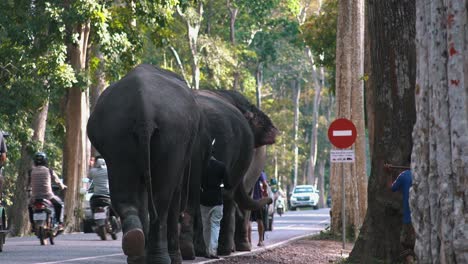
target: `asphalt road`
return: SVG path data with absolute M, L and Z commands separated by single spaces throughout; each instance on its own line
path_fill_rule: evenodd
M 97 264 L 126 263 L 126 259 L 121 250 L 121 232 L 117 241 L 108 240 L 106 241 L 101 241 L 96 234 L 84 234 L 71 234 L 61 235 L 56 238 L 55 245 L 51 245 L 41 246 L 37 237 L 7 238 L 3 252 L 0 253 L 0 264 L 45 264 L 76 263 Z M 322 209 L 318 210 L 308 210 L 288 212 L 281 217 L 275 215 L 273 231 L 266 233 L 265 242 L 265 247 L 259 249 L 256 245 L 258 241 L 258 235 L 255 222 L 253 225 L 253 232 L 252 237 L 254 244 L 252 251 L 265 249 L 277 246 L 299 237 L 317 233 L 325 228 L 329 221 L 329 209 Z M 204 258 L 198 258 L 194 261 L 186 261 L 183 263 L 203 263 L 210 261 Z M 232 255 L 239 255 L 246 254 L 246 252 L 239 252 Z

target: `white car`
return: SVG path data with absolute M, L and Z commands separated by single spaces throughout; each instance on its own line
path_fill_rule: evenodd
M 318 203 L 319 197 L 318 193 L 319 191 L 315 189 L 312 185 L 297 185 L 293 190 L 291 194 L 290 201 L 290 209 L 295 211 L 297 207 L 313 207 L 314 209 L 318 209 Z

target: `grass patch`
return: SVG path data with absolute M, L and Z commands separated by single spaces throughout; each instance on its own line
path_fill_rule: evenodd
M 331 232 L 329 226 L 323 231 L 320 231 L 320 233 L 316 235 L 314 235 L 309 238 L 311 240 L 325 240 L 340 241 L 342 238 L 341 234 L 335 234 Z

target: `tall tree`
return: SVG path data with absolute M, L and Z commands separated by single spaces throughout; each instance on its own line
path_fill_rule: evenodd
M 370 48 L 370 72 L 371 86 L 365 88 L 371 90 L 373 105 L 367 105 L 367 111 L 373 112 L 375 116 L 373 130 L 369 134 L 373 135 L 372 165 L 368 191 L 368 209 L 361 231 L 349 258 L 351 263 L 374 263 L 380 261 L 386 263 L 394 263 L 399 262 L 400 248 L 400 233 L 402 225 L 402 203 L 400 194 L 391 192 L 389 185 L 394 175 L 384 170 L 384 163 L 403 164 L 411 152 L 412 142 L 411 135 L 415 121 L 414 92 L 416 62 L 415 57 L 415 1 L 406 1 L 390 0 L 386 1 L 374 0 L 369 0 L 367 6 Z
M 65 207 L 64 214 L 66 218 L 67 229 L 71 231 L 78 231 L 80 227 L 80 220 L 77 213 L 81 211 L 80 195 L 79 190 L 81 183 L 81 179 L 87 172 L 88 163 L 87 152 L 89 143 L 86 133 L 86 123 L 89 116 L 89 98 L 87 92 L 83 92 L 83 88 L 87 88 L 85 83 L 76 83 L 66 92 L 65 99 L 65 112 L 66 128 L 63 163 L 64 167 L 65 183 L 68 187 L 65 197 Z M 79 19 L 68 21 L 67 28 L 70 35 L 71 42 L 67 44 L 67 55 L 70 63 L 77 76 L 86 76 L 88 43 L 90 32 L 90 24 L 89 13 L 86 13 L 88 6 L 75 2 L 67 4 L 67 8 L 71 14 L 77 15 Z M 88 15 L 82 16 L 78 15 L 83 13 Z
M 177 7 L 178 14 L 181 16 L 186 23 L 187 31 L 187 36 L 191 53 L 191 57 L 192 75 L 192 89 L 199 89 L 200 76 L 199 53 L 198 40 L 201 23 L 203 19 L 203 11 L 204 13 L 203 5 L 203 1 L 198 1 L 197 6 L 195 7 L 189 7 L 184 11 L 179 7 Z
M 354 147 L 356 158 L 354 164 L 333 163 L 333 168 L 330 180 L 332 185 L 335 186 L 332 190 L 332 223 L 331 227 L 334 232 L 341 230 L 343 209 L 340 202 L 342 198 L 341 191 L 344 187 L 346 198 L 346 217 L 347 229 L 352 231 L 352 236 L 356 237 L 363 222 L 367 205 L 367 184 L 364 123 L 363 86 L 361 79 L 363 75 L 364 45 L 364 0 L 358 0 L 354 1 L 339 1 L 336 53 L 336 72 L 337 118 L 349 118 L 355 125 L 357 130 L 357 137 Z M 341 186 L 341 177 L 345 178 L 344 182 L 345 186 Z
M 417 63 L 416 78 L 416 121 L 413 134 L 414 145 L 412 154 L 413 186 L 410 196 L 413 223 L 417 236 L 415 250 L 419 263 L 468 263 L 468 234 L 467 230 L 468 200 L 467 192 L 468 188 L 468 0 L 436 1 L 430 2 L 419 0 L 416 3 L 416 59 Z
M 299 160 L 298 153 L 299 148 L 298 144 L 299 124 L 300 113 L 299 109 L 300 105 L 301 83 L 300 84 L 301 80 L 302 79 L 298 78 L 296 79 L 291 81 L 291 85 L 293 89 L 294 93 L 293 92 L 294 108 L 294 142 L 293 140 L 294 148 L 294 156 L 293 179 L 293 186 L 297 186 L 298 168 L 298 164 Z

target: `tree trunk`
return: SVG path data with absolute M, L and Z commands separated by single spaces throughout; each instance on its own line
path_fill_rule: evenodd
M 468 263 L 468 231 L 467 227 L 468 215 L 468 91 L 468 0 L 433 1 L 429 2 L 418 0 L 416 4 L 417 67 L 416 76 L 416 102 L 417 116 L 413 134 L 414 146 L 412 155 L 413 187 L 410 194 L 410 202 L 413 224 L 417 235 L 415 250 L 419 263 Z
M 31 142 L 23 142 L 21 150 L 21 158 L 19 162 L 18 176 L 15 185 L 15 189 L 14 193 L 15 201 L 11 207 L 9 219 L 10 233 L 13 236 L 22 236 L 28 233 L 30 229 L 30 223 L 28 215 L 28 206 L 29 202 L 28 195 L 26 191 L 28 183 L 28 172 L 32 165 L 32 159 L 30 154 Z M 32 143 L 39 143 L 36 145 L 40 148 L 32 151 L 37 151 L 41 150 L 44 143 L 47 120 L 49 104 L 48 99 L 37 113 L 33 121 L 31 126 L 34 131 L 32 139 Z
M 351 231 L 351 237 L 356 238 L 364 219 L 367 202 L 367 176 L 365 171 L 366 167 L 365 142 L 363 100 L 363 85 L 361 79 L 363 75 L 364 45 L 364 0 L 357 0 L 355 1 L 339 1 L 339 11 L 337 36 L 336 63 L 336 83 L 337 105 L 337 117 L 350 119 L 355 124 L 357 131 L 357 138 L 354 146 L 356 158 L 354 164 L 333 163 L 332 175 L 331 179 L 333 204 L 332 225 L 331 227 L 334 232 L 341 231 L 342 223 L 341 216 L 342 212 L 341 203 L 337 198 L 342 198 L 341 194 L 336 196 L 336 192 L 342 192 L 341 177 L 345 177 L 346 213 L 346 229 Z
M 321 94 L 323 79 L 319 79 L 314 62 L 314 60 L 310 48 L 306 47 L 306 55 L 308 56 L 311 66 L 312 78 L 314 82 L 314 87 L 315 87 L 314 91 L 313 112 L 312 127 L 310 135 L 310 149 L 308 166 L 307 181 L 310 184 L 315 185 L 316 181 L 315 176 L 315 170 L 317 158 L 317 139 L 318 121 L 319 113 L 321 98 Z
M 86 123 L 89 116 L 88 96 L 86 92 L 82 92 L 81 87 L 74 87 L 69 89 L 66 96 L 66 112 L 65 116 L 66 124 L 66 130 L 64 152 L 64 175 L 65 183 L 68 187 L 65 193 L 65 212 L 67 231 L 78 231 L 80 228 L 80 218 L 82 210 L 81 196 L 79 192 L 82 177 L 86 177 L 88 156 L 87 153 L 89 144 L 87 139 L 86 130 Z M 69 44 L 68 49 L 68 55 L 71 64 L 76 73 L 84 71 L 86 67 L 86 56 L 90 27 L 89 23 L 75 26 L 73 31 L 79 35 L 78 43 Z
M 203 17 L 203 2 L 199 0 L 197 9 L 192 8 L 188 8 L 185 15 L 180 9 L 180 7 L 177 7 L 178 12 L 181 17 L 185 20 L 187 27 L 188 33 L 187 38 L 188 36 L 189 45 L 192 57 L 192 89 L 199 90 L 200 72 L 199 60 L 198 43 L 198 37 L 201 24 Z M 190 12 L 192 14 L 187 14 Z
M 294 111 L 295 109 L 294 116 L 294 161 L 293 182 L 293 186 L 297 186 L 298 168 L 298 158 L 299 160 L 298 153 L 298 139 L 299 119 L 300 95 L 301 91 L 300 80 L 299 78 L 295 80 L 290 81 L 294 92 Z
M 319 196 L 318 207 L 320 208 L 324 208 L 326 207 L 326 203 L 325 188 L 324 184 L 325 172 L 325 167 L 326 161 L 324 160 L 320 160 L 319 163 L 319 167 L 318 184 Z
M 397 174 L 386 171 L 383 167 L 384 163 L 404 164 L 411 152 L 412 142 L 411 134 L 415 120 L 414 93 L 415 73 L 415 5 L 413 1 L 386 0 L 388 1 L 369 0 L 367 7 L 369 16 L 369 35 L 371 39 L 370 78 L 371 90 L 373 105 L 367 105 L 369 111 L 374 112 L 373 129 L 369 134 L 373 135 L 372 165 L 368 191 L 368 211 L 358 239 L 348 259 L 353 263 L 373 263 L 377 262 L 390 263 L 402 262 L 398 258 L 400 254 L 400 233 L 402 225 L 402 208 L 401 193 L 391 193 L 389 184 Z
M 261 101 L 263 82 L 263 62 L 259 62 L 257 66 L 256 73 L 256 92 L 257 106 L 260 110 L 261 108 Z
M 236 43 L 235 32 L 235 24 L 239 10 L 240 9 L 232 5 L 230 0 L 227 1 L 228 8 L 230 12 L 230 39 L 231 43 L 235 50 Z M 233 77 L 233 90 L 239 90 L 239 82 L 240 74 L 238 69 L 238 65 L 236 65 L 234 70 Z M 237 62 L 237 55 L 235 55 L 236 59 Z

